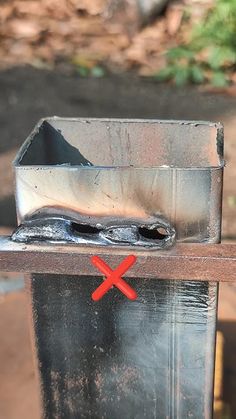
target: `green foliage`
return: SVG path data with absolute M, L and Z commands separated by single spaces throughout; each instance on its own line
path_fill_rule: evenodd
M 105 76 L 105 71 L 103 67 L 97 65 L 93 67 L 92 66 L 90 73 L 92 77 L 100 78 Z
M 76 71 L 77 69 L 77 74 L 78 72 L 79 76 L 84 77 L 88 77 L 90 72 L 90 69 L 88 67 L 82 66 L 77 66 Z
M 228 80 L 227 80 L 225 75 L 223 71 L 214 71 L 212 74 L 211 80 L 211 84 L 215 87 L 226 87 L 228 84 Z
M 72 56 L 71 62 L 73 65 L 76 71 L 80 77 L 93 77 L 100 78 L 105 76 L 106 74 L 105 68 L 99 63 L 98 57 L 81 54 L 78 54 L 73 57 Z
M 197 83 L 210 82 L 213 86 L 220 87 L 226 86 L 229 82 L 230 78 L 230 74 L 236 70 L 236 4 L 235 0 L 216 0 L 214 7 L 207 13 L 200 23 L 193 28 L 190 42 L 186 45 L 179 45 L 178 47 L 172 48 L 166 53 L 167 64 L 165 68 L 156 74 L 156 78 L 161 81 L 168 80 L 172 80 L 178 85 L 182 85 L 188 83 Z
M 96 65 L 90 68 L 86 66 L 81 66 L 81 65 L 76 67 L 76 70 L 80 77 L 91 77 L 100 78 L 105 76 L 106 75 L 105 70 L 103 67 Z

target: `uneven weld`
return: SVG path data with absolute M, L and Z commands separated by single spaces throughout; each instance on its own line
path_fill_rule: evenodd
M 56 241 L 80 244 L 103 245 L 101 246 L 110 245 L 146 247 L 156 249 L 161 249 L 168 248 L 174 244 L 175 240 L 175 230 L 169 223 L 161 219 L 151 224 L 136 223 L 131 221 L 130 224 L 122 225 L 121 219 L 117 225 L 92 225 L 92 219 L 90 224 L 78 224 L 78 228 L 76 228 L 77 223 L 66 218 L 62 217 L 43 217 L 39 218 L 33 218 L 26 221 L 18 227 L 12 236 L 12 240 L 18 242 L 50 241 L 57 242 Z M 165 235 L 158 232 L 158 228 L 163 230 L 167 233 Z M 150 238 L 145 237 L 150 230 Z M 142 235 L 142 230 L 145 230 L 145 236 Z M 155 230 L 157 238 L 153 238 Z

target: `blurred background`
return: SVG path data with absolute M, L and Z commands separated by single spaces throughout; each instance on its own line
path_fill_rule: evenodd
M 128 117 L 209 120 L 224 122 L 225 130 L 225 158 L 227 163 L 225 171 L 223 209 L 223 241 L 233 242 L 236 238 L 236 13 L 235 0 L 9 0 L 0 0 L 0 234 L 9 234 L 16 224 L 14 197 L 14 183 L 11 164 L 17 150 L 38 120 L 45 116 Z M 0 274 L 0 419 L 39 419 L 37 391 L 29 338 L 26 299 L 22 274 Z M 226 284 L 220 286 L 218 326 L 217 367 L 215 397 L 215 418 L 236 418 L 236 284 Z

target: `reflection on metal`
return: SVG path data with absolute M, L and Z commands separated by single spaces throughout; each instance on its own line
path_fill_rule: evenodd
M 130 278 L 128 282 L 138 293 L 137 301 L 129 301 L 113 288 L 100 302 L 92 302 L 91 293 L 101 283 L 101 279 L 94 274 L 69 275 L 75 262 L 73 251 L 70 260 L 68 251 L 58 257 L 58 268 L 50 274 L 33 273 L 28 281 L 33 327 L 35 334 L 35 352 L 37 357 L 44 418 L 139 419 L 183 418 L 192 417 L 206 419 L 212 417 L 215 323 L 218 290 L 217 283 L 185 281 L 157 280 L 153 274 L 149 277 L 142 275 L 142 263 L 147 267 L 155 258 L 155 252 L 173 252 L 175 248 L 168 250 L 145 249 L 146 244 L 166 246 L 167 240 L 172 245 L 175 231 L 177 242 L 216 243 L 220 241 L 223 158 L 223 133 L 221 124 L 201 122 L 142 120 L 77 119 L 47 118 L 39 123 L 20 151 L 15 161 L 17 212 L 21 226 L 14 236 L 14 240 L 24 240 L 23 244 L 11 241 L 12 246 L 25 246 L 25 250 L 39 246 L 35 240 L 54 238 L 54 243 L 41 242 L 41 246 L 70 247 L 77 246 L 82 261 L 84 252 L 96 254 L 108 251 L 112 268 L 120 262 L 120 254 L 136 246 L 137 263 L 130 271 L 139 267 L 138 278 Z M 94 237 L 82 242 L 85 233 L 81 225 L 94 230 Z M 151 227 L 156 225 L 163 240 L 151 236 Z M 57 244 L 66 237 L 71 244 Z M 139 262 L 138 251 L 142 254 Z
M 74 119 L 49 118 L 40 122 L 21 149 L 15 161 L 17 210 L 20 223 L 33 217 L 61 216 L 79 223 L 94 225 L 98 224 L 105 225 L 154 224 L 161 219 L 168 221 L 172 227 L 176 228 L 178 240 L 192 242 L 204 241 L 217 242 L 220 236 L 220 215 L 223 159 L 222 154 L 223 141 L 221 125 L 212 123 L 166 121 Z

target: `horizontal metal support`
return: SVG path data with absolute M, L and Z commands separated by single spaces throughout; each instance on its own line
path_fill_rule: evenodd
M 31 273 L 49 273 L 75 275 L 84 275 L 101 276 L 98 270 L 91 264 L 91 255 L 97 255 L 101 257 L 114 269 L 123 259 L 127 254 L 133 254 L 137 256 L 137 261 L 133 267 L 128 271 L 127 277 L 148 278 L 171 280 L 221 281 L 236 281 L 236 244 L 178 244 L 169 250 L 159 250 L 157 251 L 129 249 L 109 247 L 96 247 L 82 246 L 67 244 L 37 243 L 25 244 L 13 242 L 10 237 L 2 236 L 0 239 L 0 271 L 9 271 Z

